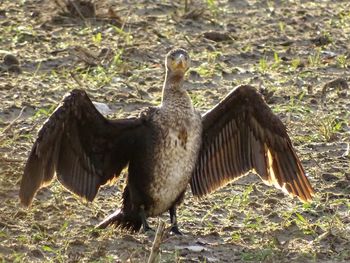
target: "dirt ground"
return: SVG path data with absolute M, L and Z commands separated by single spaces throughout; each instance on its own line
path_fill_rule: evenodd
M 263 1 L 243 0 L 215 1 L 155 1 L 126 1 L 104 0 L 96 1 L 95 10 L 86 5 L 77 9 L 73 4 L 66 6 L 64 0 L 0 0 L 0 262 L 29 262 L 42 261 L 65 262 L 145 262 L 150 252 L 154 235 L 124 233 L 115 229 L 108 229 L 97 234 L 93 232 L 93 226 L 119 207 L 123 181 L 102 188 L 94 203 L 87 203 L 70 194 L 56 180 L 51 186 L 40 191 L 30 209 L 21 208 L 18 199 L 19 183 L 25 161 L 39 128 L 68 91 L 77 88 L 85 89 L 93 100 L 107 104 L 113 112 L 109 117 L 134 116 L 144 107 L 159 104 L 164 74 L 163 60 L 167 51 L 176 46 L 184 47 L 190 52 L 193 62 L 186 84 L 196 107 L 203 113 L 214 105 L 237 84 L 250 84 L 261 90 L 272 109 L 288 127 L 289 133 L 317 194 L 312 204 L 304 204 L 264 185 L 257 176 L 251 175 L 227 186 L 202 200 L 193 199 L 189 190 L 185 202 L 178 210 L 180 229 L 185 233 L 182 237 L 166 235 L 161 247 L 161 262 L 350 262 L 350 91 L 348 85 L 350 78 L 350 2 L 338 0 L 306 1 L 298 0 Z M 149 222 L 155 229 L 159 219 L 153 218 Z M 162 220 L 170 221 L 165 213 Z

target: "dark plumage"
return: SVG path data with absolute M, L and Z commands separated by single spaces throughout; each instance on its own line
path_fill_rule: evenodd
M 179 234 L 176 219 L 176 207 L 182 200 L 189 183 L 195 196 L 204 196 L 253 169 L 264 181 L 303 201 L 311 201 L 313 194 L 313 190 L 306 176 L 282 122 L 274 115 L 259 93 L 251 86 L 239 86 L 203 117 L 194 110 L 189 96 L 183 87 L 183 78 L 190 65 L 190 58 L 184 49 L 176 49 L 169 52 L 166 58 L 167 71 L 163 91 L 162 102 L 159 107 L 151 107 L 141 113 L 138 118 L 108 120 L 99 113 L 83 90 L 75 90 L 65 97 L 62 103 L 43 125 L 34 144 L 26 164 L 20 187 L 20 198 L 23 205 L 29 206 L 37 190 L 51 181 L 56 173 L 59 181 L 71 191 L 90 201 L 94 199 L 100 186 L 118 176 L 124 167 L 128 166 L 127 184 L 123 193 L 123 204 L 121 209 L 104 220 L 98 227 L 103 228 L 111 224 L 137 231 L 142 225 L 145 231 L 149 228 L 146 219 L 150 216 L 156 216 L 168 210 L 170 214 L 172 231 Z

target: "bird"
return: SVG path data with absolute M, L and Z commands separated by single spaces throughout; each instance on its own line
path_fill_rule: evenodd
M 183 201 L 186 190 L 189 185 L 195 197 L 201 198 L 250 172 L 254 172 L 268 185 L 272 185 L 293 197 L 297 197 L 303 202 L 310 202 L 315 194 L 293 146 L 284 124 L 272 111 L 262 96 L 252 85 L 241 85 L 234 88 L 214 107 L 202 115 L 194 107 L 184 84 L 185 76 L 192 62 L 187 51 L 181 48 L 175 48 L 166 54 L 165 63 L 166 70 L 160 105 L 146 108 L 136 117 L 120 119 L 108 119 L 98 111 L 84 90 L 76 89 L 67 94 L 39 131 L 28 157 L 21 180 L 19 195 L 22 204 L 29 207 L 38 190 L 47 185 L 55 178 L 69 190 L 80 197 L 92 202 L 101 186 L 118 177 L 123 169 L 127 167 L 126 184 L 122 194 L 122 206 L 95 227 L 102 229 L 112 225 L 119 228 L 137 232 L 142 229 L 146 232 L 151 230 L 146 219 L 169 212 L 172 233 L 181 235 L 177 220 L 177 208 Z

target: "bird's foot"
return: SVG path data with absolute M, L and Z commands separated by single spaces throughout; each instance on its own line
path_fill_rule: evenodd
M 170 230 L 170 232 L 174 234 L 179 236 L 183 236 L 183 233 L 179 230 L 177 225 L 173 225 Z
M 144 206 L 141 206 L 140 209 L 139 216 L 140 214 L 142 224 L 143 232 L 146 234 L 151 233 L 155 233 L 155 231 L 150 227 L 149 226 L 147 220 L 146 214 L 144 208 Z

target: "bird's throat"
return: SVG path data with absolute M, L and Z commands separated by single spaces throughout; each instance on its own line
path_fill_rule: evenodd
M 183 85 L 184 79 L 184 75 L 182 74 L 176 74 L 167 72 L 163 88 L 162 99 L 162 106 L 165 107 L 188 107 L 192 108 L 192 103 L 190 98 L 188 94 Z

